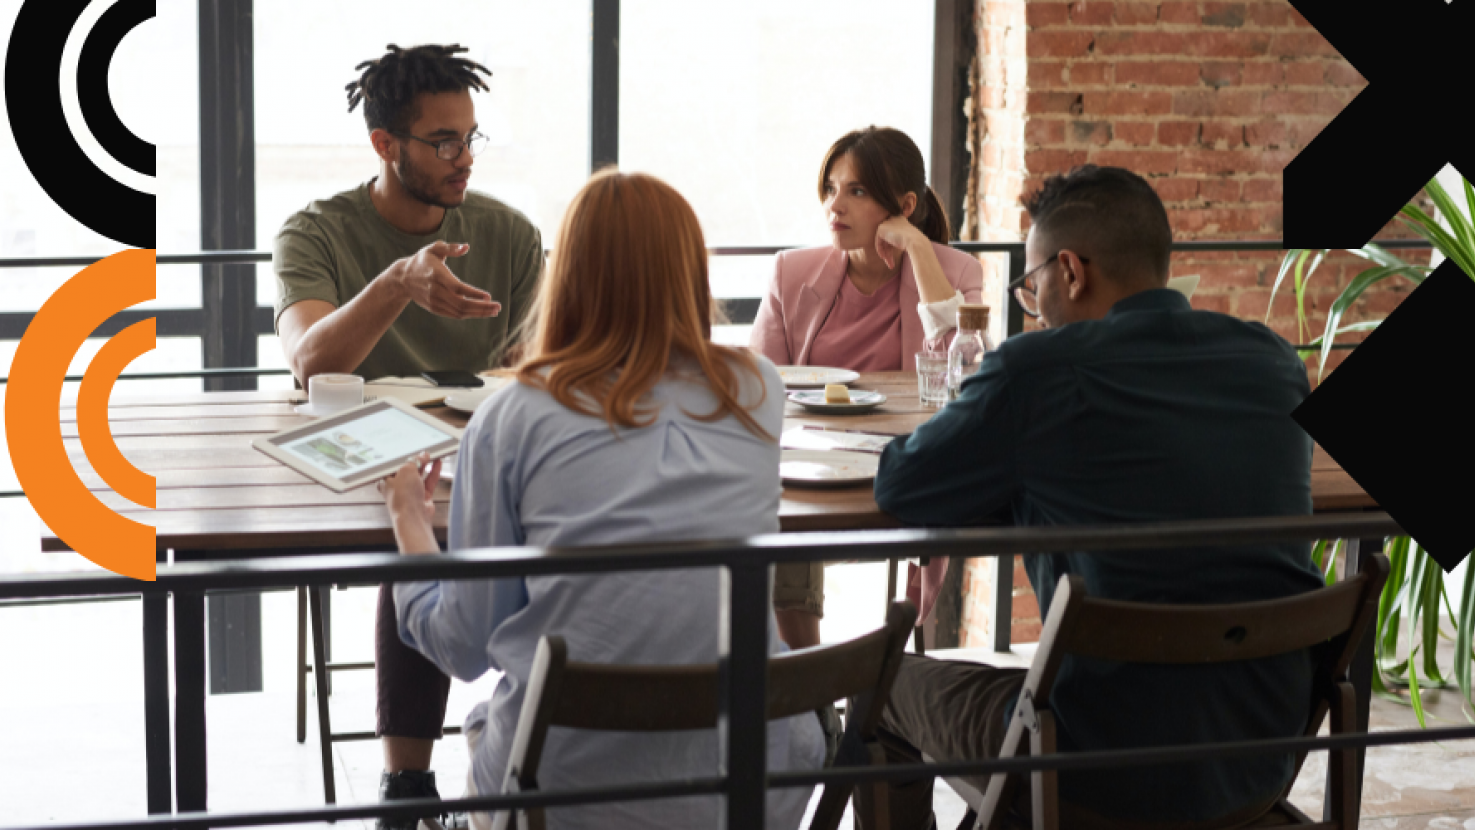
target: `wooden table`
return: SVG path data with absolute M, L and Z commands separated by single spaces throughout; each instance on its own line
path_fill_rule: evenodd
M 75 410 L 63 409 L 63 430 L 69 453 L 85 484 L 114 510 L 156 527 L 159 550 L 210 552 L 389 545 L 394 542 L 381 498 L 373 486 L 338 495 L 251 448 L 252 439 L 307 422 L 291 409 L 304 393 L 276 391 L 173 394 L 114 401 L 109 411 L 112 432 L 121 451 L 136 467 L 157 477 L 157 510 L 140 507 L 111 491 L 90 466 L 76 436 Z M 895 527 L 898 522 L 878 510 L 869 487 L 822 490 L 786 488 L 780 506 L 780 527 L 784 532 Z M 851 416 L 817 415 L 789 402 L 784 429 L 810 424 L 903 434 L 910 432 L 936 412 L 920 406 L 913 373 L 873 373 L 862 376 L 855 388 L 880 390 L 889 401 L 867 414 Z M 1313 501 L 1316 511 L 1359 510 L 1377 506 L 1319 447 L 1313 462 Z M 438 496 L 437 531 L 443 540 L 450 487 L 446 483 Z M 446 407 L 431 411 L 453 424 L 464 425 L 467 417 Z M 43 550 L 66 550 L 66 543 L 43 530 Z
M 172 550 L 175 562 L 344 550 L 392 550 L 395 541 L 377 488 L 365 487 L 342 495 L 334 493 L 251 448 L 252 439 L 307 422 L 291 408 L 305 393 L 279 391 L 174 394 L 114 400 L 108 416 L 117 447 L 136 467 L 156 477 L 158 509 L 141 508 L 110 490 L 92 469 L 77 437 L 74 408 L 62 409 L 63 432 L 69 454 L 84 483 L 110 508 L 156 528 L 160 562 Z M 175 789 L 179 811 L 206 810 L 204 596 L 174 596 L 175 709 L 174 722 Z M 170 722 L 168 706 L 167 606 L 161 599 L 144 601 L 146 743 L 150 812 L 170 812 Z M 898 523 L 877 508 L 870 487 L 820 490 L 786 488 L 780 506 L 780 526 L 785 532 L 896 527 Z M 901 434 L 910 432 L 936 411 L 919 405 L 915 373 L 866 373 L 853 387 L 882 391 L 889 401 L 865 415 L 824 417 L 787 403 L 785 431 L 805 423 Z M 1318 512 L 1375 508 L 1376 504 L 1318 447 L 1313 466 L 1313 502 Z M 446 483 L 437 495 L 436 532 L 444 540 L 450 485 Z M 457 426 L 466 423 L 466 415 L 442 407 L 431 411 Z M 65 550 L 65 542 L 43 530 L 43 550 Z M 999 562 L 1002 585 L 1012 585 L 1012 560 Z M 1007 598 L 1001 594 L 1004 621 L 1008 619 Z

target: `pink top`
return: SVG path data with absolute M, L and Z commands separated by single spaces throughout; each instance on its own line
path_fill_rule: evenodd
M 839 368 L 859 369 L 849 360 L 822 363 L 811 354 L 820 330 L 847 280 L 848 258 L 845 252 L 827 246 L 783 251 L 775 259 L 775 273 L 762 300 L 750 338 L 750 347 L 778 365 L 827 365 Z M 900 334 L 895 342 L 898 363 L 889 364 L 902 371 L 915 370 L 915 353 L 923 350 L 924 327 L 917 309 L 920 299 L 909 256 L 903 256 L 898 298 Z M 981 303 L 983 278 L 980 260 L 943 244 L 932 244 L 947 281 L 962 294 L 966 303 Z
M 814 339 L 810 354 L 810 365 L 842 367 L 861 372 L 901 371 L 901 329 L 900 278 L 898 274 L 870 295 L 863 294 L 849 278 L 844 279 L 832 306 Z

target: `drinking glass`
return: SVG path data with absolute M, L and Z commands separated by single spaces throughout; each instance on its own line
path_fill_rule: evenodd
M 920 352 L 915 355 L 920 403 L 925 407 L 940 407 L 948 401 L 948 357 L 946 353 L 938 352 Z

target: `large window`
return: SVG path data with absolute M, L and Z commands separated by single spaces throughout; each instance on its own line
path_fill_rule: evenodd
M 755 0 L 743 4 L 695 3 L 684 0 L 622 0 L 620 38 L 620 168 L 656 173 L 692 201 L 710 246 L 828 244 L 829 233 L 816 188 L 819 167 L 829 146 L 848 131 L 871 125 L 894 127 L 908 134 L 927 157 L 931 140 L 934 3 L 917 0 Z M 760 297 L 773 270 L 771 257 L 718 257 L 713 263 L 714 293 L 720 297 Z M 723 335 L 746 343 L 746 326 Z
M 370 147 L 362 107 L 348 113 L 344 85 L 358 77 L 357 64 L 383 55 L 387 44 L 459 43 L 470 50 L 465 56 L 491 70 L 490 92 L 473 94 L 481 131 L 492 140 L 473 167 L 471 187 L 492 195 L 527 214 L 550 242 L 568 201 L 588 174 L 590 13 L 588 0 L 549 0 L 536 3 L 453 2 L 427 14 L 406 14 L 403 3 L 380 0 L 255 0 L 255 74 L 258 249 L 267 250 L 285 218 L 310 203 L 358 185 L 378 174 L 379 160 Z M 263 305 L 274 301 L 274 285 L 268 266 L 258 270 L 258 296 Z

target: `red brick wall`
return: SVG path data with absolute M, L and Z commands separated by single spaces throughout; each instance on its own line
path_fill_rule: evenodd
M 1084 163 L 1126 167 L 1146 177 L 1164 201 L 1177 240 L 1278 239 L 1282 236 L 1282 170 L 1365 85 L 1365 80 L 1284 0 L 1233 2 L 1111 2 L 1048 0 L 978 0 L 979 52 L 974 101 L 975 181 L 968 229 L 982 239 L 1022 239 L 1028 222 L 1017 201 L 1048 176 Z M 1200 275 L 1193 306 L 1264 323 L 1281 254 L 1175 254 L 1172 275 Z M 1327 306 L 1367 263 L 1346 253 L 1331 256 L 1312 279 L 1307 333 L 1297 332 L 1293 293 L 1283 284 L 1268 323 L 1291 342 L 1304 343 L 1322 333 Z M 981 563 L 969 563 L 962 641 L 982 644 Z M 1384 316 L 1410 288 L 1400 279 L 1366 295 L 1348 315 L 1345 322 Z M 1017 571 L 1013 637 L 1025 642 L 1038 634 L 1039 621 L 1027 583 Z M 1391 223 L 1379 237 L 1411 235 Z M 1344 353 L 1336 353 L 1327 368 L 1332 369 Z

